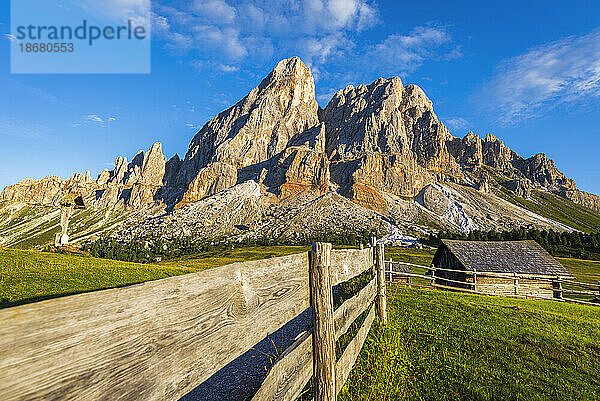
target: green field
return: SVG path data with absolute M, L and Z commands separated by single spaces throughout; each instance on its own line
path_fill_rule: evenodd
M 184 257 L 167 261 L 160 264 L 145 264 L 126 262 L 75 255 L 67 255 L 34 251 L 0 248 L 0 308 L 66 295 L 131 284 L 199 271 L 240 261 L 258 260 L 271 257 L 287 255 L 307 251 L 307 247 L 279 246 L 277 247 L 251 247 L 207 252 L 203 254 Z
M 300 253 L 308 251 L 310 247 L 294 246 L 254 246 L 252 247 L 235 248 L 226 250 L 219 250 L 211 251 L 200 254 L 185 256 L 161 262 L 159 264 L 166 267 L 177 268 L 189 267 L 194 269 L 195 271 L 199 271 L 232 263 L 257 260 Z
M 0 248 L 0 306 L 5 307 L 64 295 L 114 287 L 194 272 L 193 268 L 159 266 L 92 258 L 81 256 L 56 254 L 33 251 Z
M 339 400 L 596 400 L 600 398 L 600 308 L 558 303 L 550 301 L 520 300 L 423 289 L 411 289 L 393 285 L 388 288 L 388 327 L 374 325 Z

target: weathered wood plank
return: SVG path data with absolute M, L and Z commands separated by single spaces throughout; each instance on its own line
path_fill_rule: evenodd
M 312 244 L 312 249 L 309 255 L 309 272 L 310 302 L 313 313 L 313 368 L 315 380 L 315 391 L 314 395 L 315 401 L 334 401 L 336 396 L 335 387 L 335 340 L 333 300 L 330 269 L 331 263 L 331 244 L 317 242 Z
M 369 332 L 375 316 L 375 305 L 373 305 L 367 317 L 363 323 L 357 334 L 349 344 L 336 364 L 336 395 L 340 392 L 344 385 L 355 363 Z
M 279 359 L 274 365 L 263 382 L 260 388 L 252 399 L 252 401 L 293 401 L 299 396 L 307 382 L 309 381 L 313 374 L 313 365 L 312 332 L 305 332 L 281 355 Z
M 308 332 L 295 341 L 279 358 L 267 375 L 259 390 L 251 400 L 258 401 L 295 400 L 312 376 L 313 371 L 312 340 L 312 332 Z M 339 339 L 348 329 L 354 321 L 373 301 L 376 294 L 377 284 L 376 279 L 372 279 L 359 293 L 347 300 L 334 312 L 335 332 L 335 340 Z
M 373 266 L 373 252 L 371 248 L 360 250 L 335 250 L 331 252 L 331 277 L 332 285 L 334 286 L 346 281 L 362 273 Z
M 373 301 L 376 295 L 377 287 L 377 282 L 374 277 L 364 288 L 351 298 L 347 300 L 334 312 L 335 328 L 335 334 L 336 340 L 344 334 L 355 320 Z
M 139 286 L 81 294 L 0 310 L 0 399 L 4 401 L 41 399 L 48 400 L 159 400 L 178 399 L 271 333 L 275 331 L 308 307 L 308 262 L 307 253 L 259 261 L 238 263 L 193 274 L 149 282 Z

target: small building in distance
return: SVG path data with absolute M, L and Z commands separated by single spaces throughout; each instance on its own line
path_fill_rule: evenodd
M 447 269 L 456 271 L 435 270 L 436 284 L 469 289 L 473 289 L 479 292 L 496 295 L 541 297 L 550 298 L 558 294 L 559 287 L 555 289 L 551 280 L 558 278 L 574 278 L 564 267 L 536 242 L 531 240 L 521 241 L 472 241 L 442 240 L 435 254 L 432 264 L 435 269 Z
M 389 281 L 399 283 L 406 284 L 410 284 L 410 276 L 406 275 L 407 273 L 411 274 L 411 269 L 408 265 L 401 263 L 394 262 L 390 259 L 389 261 L 385 261 L 385 271 L 389 273 Z

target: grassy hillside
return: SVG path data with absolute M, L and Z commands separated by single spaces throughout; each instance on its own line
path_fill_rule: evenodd
M 41 252 L 0 248 L 0 306 L 5 307 L 74 293 L 78 293 L 159 279 L 171 276 L 189 273 L 196 270 L 188 267 L 172 267 L 115 261 L 88 257 L 45 253 Z
M 180 267 L 187 267 L 192 268 L 196 271 L 199 271 L 238 262 L 258 260 L 269 258 L 294 254 L 308 251 L 310 247 L 294 246 L 254 246 L 224 250 L 218 250 L 206 252 L 201 254 L 189 255 L 161 262 L 160 265 L 173 268 Z
M 303 252 L 308 247 L 278 246 L 276 247 L 253 247 L 209 252 L 166 261 L 160 264 L 142 264 L 74 255 L 66 255 L 14 249 L 0 248 L 0 308 L 49 298 L 159 279 L 172 276 L 195 272 L 240 261 L 257 260 Z
M 19 203 L 0 201 L 0 246 L 24 249 L 29 249 L 54 243 L 55 236 L 60 230 L 60 208 L 38 205 L 30 205 Z M 122 222 L 128 218 L 134 216 L 136 212 L 120 210 L 116 208 L 111 210 L 98 210 L 90 208 L 83 210 L 75 209 L 69 225 L 69 233 L 74 241 L 94 235 L 100 235 L 111 231 L 114 225 Z
M 391 286 L 388 290 L 388 311 L 389 325 L 385 327 L 374 325 L 348 381 L 338 399 L 343 400 L 595 400 L 600 399 L 600 308 L 560 303 L 549 301 L 516 300 L 504 298 Z
M 556 259 L 564 266 L 580 281 L 588 283 L 597 284 L 600 282 L 600 261 L 580 260 L 582 259 L 563 258 L 557 257 Z
M 600 213 L 594 211 L 557 195 L 535 190 L 532 193 L 530 199 L 525 199 L 517 196 L 507 189 L 501 187 L 499 195 L 514 204 L 547 218 L 551 219 L 569 226 L 577 230 L 588 233 L 600 231 Z

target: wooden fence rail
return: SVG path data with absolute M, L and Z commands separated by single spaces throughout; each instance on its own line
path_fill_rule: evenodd
M 411 285 L 411 278 L 416 278 L 427 280 L 431 286 L 446 289 L 489 294 L 489 292 L 481 291 L 478 285 L 478 277 L 504 278 L 513 282 L 486 284 L 487 288 L 491 286 L 496 288 L 505 295 L 559 300 L 569 302 L 600 306 L 600 282 L 597 284 L 580 282 L 561 277 L 552 277 L 530 274 L 501 273 L 495 272 L 469 271 L 431 267 L 402 262 L 395 262 L 391 260 L 385 262 L 385 271 L 390 280 L 399 277 L 407 278 L 405 284 Z M 548 291 L 552 293 L 552 297 L 541 297 L 528 293 L 527 290 L 537 290 L 540 286 L 533 284 L 527 284 L 527 281 L 542 282 L 551 284 Z M 442 277 L 435 272 L 443 272 L 460 273 L 465 275 L 464 280 L 458 280 Z M 596 297 L 590 300 L 583 300 L 570 297 L 564 298 L 563 293 Z M 413 273 L 413 269 L 422 269 L 430 273 L 429 275 Z M 565 288 L 563 284 L 573 287 L 578 286 L 583 287 L 584 291 L 571 288 Z M 459 284 L 459 288 L 452 284 Z
M 374 265 L 374 249 L 330 251 L 330 245 L 322 244 L 313 249 L 312 256 L 320 255 L 321 261 L 310 265 L 325 267 L 328 258 L 322 252 L 329 252 L 329 274 L 323 269 L 311 269 L 321 274 L 309 279 L 309 258 L 307 253 L 250 262 L 237 263 L 192 274 L 148 282 L 140 285 L 74 295 L 0 310 L 0 400 L 177 400 L 211 377 L 218 371 L 306 310 L 312 303 L 315 311 L 315 333 L 319 339 L 325 335 L 329 344 L 343 334 L 376 297 L 378 288 L 374 280 L 334 312 L 330 300 L 331 287 L 355 277 Z M 332 355 L 331 350 L 313 346 L 313 333 L 307 332 L 298 338 L 273 367 L 254 399 L 292 399 L 316 371 L 321 372 L 322 366 L 313 362 Z M 340 360 L 328 365 L 330 372 L 322 376 L 333 380 L 325 394 L 338 393 L 370 327 L 369 317 Z

